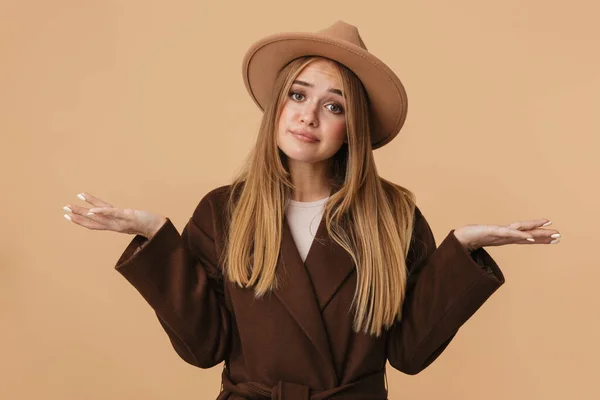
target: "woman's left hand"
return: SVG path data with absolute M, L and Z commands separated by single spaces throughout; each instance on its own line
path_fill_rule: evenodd
M 493 225 L 468 225 L 455 229 L 454 234 L 459 241 L 467 250 L 471 251 L 484 246 L 500 246 L 508 244 L 547 244 L 552 242 L 557 243 L 560 241 L 560 235 L 558 231 L 551 229 L 542 228 L 543 225 L 551 225 L 550 221 L 546 219 L 537 219 L 539 220 L 517 221 L 505 226 Z

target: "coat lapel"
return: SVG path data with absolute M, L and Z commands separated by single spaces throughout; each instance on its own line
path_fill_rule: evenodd
M 311 278 L 318 301 L 320 310 L 322 312 L 341 286 L 355 269 L 354 263 L 349 254 L 328 235 L 324 216 L 323 216 L 311 247 L 304 264 Z
M 323 216 L 305 262 L 303 263 L 292 235 L 286 218 L 284 218 L 283 225 L 280 263 L 277 268 L 277 279 L 280 286 L 275 290 L 275 294 L 297 322 L 314 345 L 322 357 L 330 373 L 332 385 L 337 385 L 337 380 L 328 337 L 322 317 L 322 310 L 335 294 L 341 285 L 354 269 L 354 265 L 350 256 L 336 243 L 328 237 L 324 216 Z

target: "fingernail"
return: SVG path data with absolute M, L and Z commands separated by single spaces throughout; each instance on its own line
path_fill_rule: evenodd
M 82 200 L 86 200 L 82 193 L 78 194 L 77 193 L 77 197 L 81 199 Z
M 70 221 L 72 220 L 70 216 L 66 214 L 64 214 L 64 217 Z
M 68 206 L 64 206 L 63 208 L 65 211 L 72 212 L 72 211 Z
M 533 238 L 526 238 L 528 241 L 535 242 L 535 239 Z
M 552 241 L 551 240 L 550 244 L 555 244 L 560 242 L 560 239 L 556 239 Z
M 542 227 L 548 226 L 552 224 L 551 220 L 550 222 L 549 220 L 548 222 L 542 225 Z
M 88 212 L 87 215 L 94 215 L 96 214 L 92 212 Z
M 558 238 L 562 236 L 558 233 L 554 234 L 552 234 L 551 237 L 554 238 Z

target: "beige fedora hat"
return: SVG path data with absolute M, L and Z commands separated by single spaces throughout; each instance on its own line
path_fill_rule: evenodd
M 343 21 L 337 21 L 332 25 L 315 33 L 293 32 L 273 34 L 263 38 L 251 45 L 243 60 L 242 72 L 245 85 L 250 95 L 262 111 L 270 96 L 276 76 L 281 69 L 291 61 L 302 56 L 320 56 L 334 60 L 344 65 L 354 72 L 363 83 L 369 98 L 372 120 L 372 148 L 376 149 L 390 142 L 399 132 L 405 121 L 407 112 L 407 96 L 402 83 L 395 73 L 384 63 L 368 51 L 356 27 Z

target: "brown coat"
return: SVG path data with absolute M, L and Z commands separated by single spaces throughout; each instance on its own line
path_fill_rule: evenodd
M 421 211 L 416 207 L 415 228 L 407 260 L 409 276 L 402 320 L 378 338 L 352 332 L 352 316 L 348 311 L 356 285 L 356 274 L 352 260 L 343 249 L 328 237 L 323 217 L 305 262 L 301 260 L 286 220 L 284 220 L 281 255 L 277 274 L 283 283 L 278 290 L 260 300 L 254 300 L 252 291 L 224 283 L 219 268 L 218 255 L 223 251 L 223 210 L 230 186 L 222 186 L 211 191 L 202 199 L 180 235 L 170 220 L 149 240 L 141 236 L 135 237 L 118 260 L 116 268 L 140 293 L 153 309 L 178 355 L 187 362 L 201 368 L 208 368 L 225 361 L 222 377 L 222 390 L 217 399 L 278 399 L 282 400 L 353 399 L 386 399 L 385 363 L 407 374 L 417 374 L 433 362 L 447 346 L 459 329 L 504 282 L 503 274 L 488 253 L 482 248 L 469 255 L 451 231 L 437 249 L 433 234 Z

